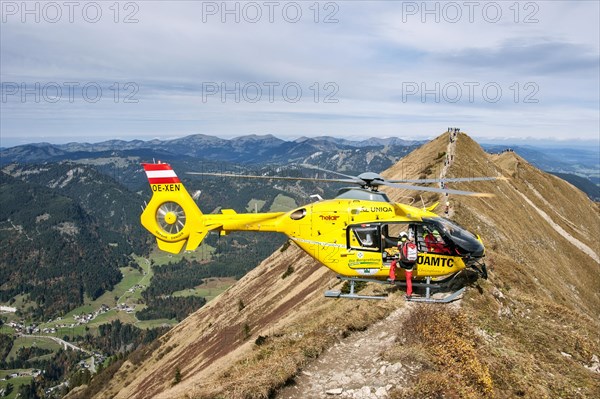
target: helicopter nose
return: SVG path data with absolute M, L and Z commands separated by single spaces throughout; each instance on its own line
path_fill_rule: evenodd
M 457 238 L 459 237 L 453 237 L 454 244 L 459 248 L 459 252 L 472 258 L 482 258 L 485 254 L 485 248 L 479 237 L 463 237 Z
M 483 245 L 483 241 L 482 241 L 480 236 L 478 234 L 477 236 L 477 240 L 479 243 L 481 247 L 481 251 L 474 255 L 475 256 L 481 257 L 485 255 L 485 246 Z
M 483 245 L 479 240 L 477 243 L 477 245 L 474 245 L 475 249 L 471 252 L 471 256 L 474 257 L 478 257 L 476 258 L 483 257 L 485 254 L 485 249 Z

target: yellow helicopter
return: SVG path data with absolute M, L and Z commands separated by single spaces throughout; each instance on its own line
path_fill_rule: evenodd
M 413 274 L 414 287 L 425 287 L 425 296 L 413 297 L 412 301 L 433 302 L 449 302 L 455 299 L 464 291 L 464 287 L 444 298 L 434 299 L 431 295 L 431 289 L 440 288 L 465 269 L 470 269 L 487 279 L 487 270 L 483 261 L 485 250 L 480 238 L 454 223 L 432 212 L 438 204 L 422 209 L 409 205 L 392 202 L 385 193 L 378 191 L 379 186 L 384 186 L 423 191 L 475 196 L 488 195 L 473 192 L 412 185 L 418 183 L 481 181 L 498 179 L 494 177 L 409 180 L 387 180 L 378 174 L 369 172 L 354 176 L 328 171 L 343 176 L 339 178 L 319 178 L 256 176 L 233 174 L 190 173 L 190 174 L 267 179 L 301 180 L 346 183 L 358 186 L 341 189 L 335 198 L 324 200 L 318 196 L 316 201 L 287 212 L 255 213 L 238 213 L 232 209 L 222 209 L 220 214 L 203 214 L 168 163 L 142 163 L 154 195 L 141 214 L 141 224 L 155 236 L 159 249 L 172 253 L 195 250 L 211 230 L 223 235 L 233 231 L 259 231 L 283 233 L 304 251 L 337 274 L 340 279 L 349 280 L 350 292 L 344 295 L 339 291 L 327 291 L 324 296 L 337 298 L 382 299 L 386 297 L 360 295 L 355 292 L 355 282 L 362 281 L 390 284 L 389 275 L 391 263 L 398 253 L 397 245 L 401 233 L 412 237 L 418 248 L 418 257 Z M 404 285 L 405 275 L 401 273 L 393 284 Z

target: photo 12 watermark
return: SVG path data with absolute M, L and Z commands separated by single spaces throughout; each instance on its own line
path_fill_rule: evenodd
M 51 24 L 64 23 L 89 23 L 94 24 L 103 21 L 110 21 L 114 23 L 134 24 L 139 22 L 139 15 L 140 7 L 138 2 L 128 1 L 64 1 L 60 2 L 50 1 L 1 1 L 0 6 L 1 19 L 2 23 L 18 22 L 23 23 L 47 23 Z
M 202 23 L 209 23 L 213 22 L 226 23 L 246 23 L 250 24 L 265 23 L 279 23 L 281 22 L 294 24 L 305 21 L 310 21 L 314 23 L 332 24 L 339 23 L 339 15 L 340 7 L 338 3 L 329 1 L 325 2 L 266 1 L 260 2 L 231 1 L 227 2 L 221 1 L 203 1 L 201 5 L 201 17 Z
M 463 102 L 474 103 L 478 102 L 493 103 L 499 103 L 503 98 L 515 103 L 536 104 L 540 102 L 538 96 L 540 89 L 539 85 L 535 82 L 524 82 L 526 83 L 514 82 L 509 85 L 503 85 L 497 82 L 402 82 L 401 89 L 402 102 L 405 103 L 417 100 L 423 103 L 458 103 Z
M 139 85 L 134 82 L 111 82 L 110 84 L 94 82 L 69 82 L 1 82 L 1 103 L 56 103 L 63 102 L 74 103 L 78 102 L 93 103 L 97 103 L 103 100 L 118 103 L 125 103 L 134 104 L 139 102 L 138 96 L 139 90 Z
M 202 82 L 202 102 L 207 103 L 211 101 L 219 101 L 223 103 L 233 102 L 238 103 L 244 102 L 249 103 L 265 102 L 274 103 L 277 101 L 282 101 L 288 103 L 297 103 L 304 99 L 318 103 L 331 104 L 340 102 L 337 96 L 339 92 L 339 85 L 335 82 L 324 82 L 326 83 L 314 82 L 309 85 L 303 85 L 297 82 L 290 81 L 284 82 L 269 81 L 267 82 Z
M 540 5 L 536 2 L 500 1 L 502 2 L 488 1 L 467 1 L 459 2 L 451 1 L 447 2 L 443 1 L 402 1 L 401 8 L 402 23 L 416 22 L 427 23 L 459 23 L 463 22 L 474 23 L 481 22 L 490 23 L 511 22 L 517 24 L 528 24 L 539 23 L 539 17 Z

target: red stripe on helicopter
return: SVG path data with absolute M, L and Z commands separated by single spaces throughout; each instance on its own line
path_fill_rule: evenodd
M 150 184 L 156 184 L 175 183 L 179 183 L 180 181 L 177 176 L 173 170 L 156 170 L 154 171 L 146 171 L 147 178 L 149 179 Z
M 141 165 L 144 167 L 145 172 L 151 171 L 168 170 L 172 170 L 171 166 L 170 165 L 165 163 L 162 163 L 154 164 L 145 163 Z
M 180 181 L 178 177 L 164 177 L 162 178 L 149 178 L 149 182 L 151 185 L 158 184 L 167 184 L 180 183 Z
M 148 178 L 170 177 L 177 177 L 174 171 L 172 170 L 158 170 L 154 171 L 147 171 L 145 172 Z
M 176 174 L 168 164 L 160 163 L 158 164 L 143 164 L 144 169 L 150 184 L 167 184 L 180 183 L 180 181 Z

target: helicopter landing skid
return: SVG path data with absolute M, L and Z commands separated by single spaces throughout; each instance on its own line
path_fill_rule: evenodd
M 431 284 L 431 277 L 426 277 L 426 283 L 412 283 L 413 287 L 425 287 L 425 297 L 419 296 L 415 297 L 414 295 L 409 298 L 406 298 L 406 300 L 411 302 L 432 303 L 449 303 L 457 299 L 461 295 L 465 292 L 466 287 L 463 287 L 447 296 L 440 298 L 433 298 L 431 294 L 431 289 L 440 289 L 447 285 L 447 283 L 443 284 Z M 406 286 L 406 282 L 403 281 L 399 282 L 394 282 L 394 284 L 402 286 Z
M 387 298 L 387 296 L 376 296 L 360 295 L 355 293 L 355 282 L 359 281 L 362 282 L 379 282 L 375 280 L 363 278 L 352 278 L 348 277 L 338 276 L 338 279 L 345 280 L 350 282 L 350 290 L 348 294 L 343 294 L 338 290 L 329 290 L 325 292 L 325 297 L 330 298 L 336 298 L 359 299 L 371 299 L 382 300 Z
M 431 277 L 427 277 L 426 283 L 413 282 L 413 287 L 425 287 L 425 296 L 407 298 L 407 301 L 413 302 L 432 303 L 449 303 L 455 300 L 465 292 L 466 287 L 464 287 L 443 298 L 433 298 L 430 290 L 443 288 L 445 284 L 439 284 L 431 283 Z M 350 290 L 348 294 L 343 294 L 338 290 L 329 290 L 325 292 L 325 297 L 330 298 L 364 299 L 375 299 L 379 300 L 388 298 L 385 296 L 378 296 L 360 295 L 355 292 L 355 282 L 373 282 L 388 285 L 391 281 L 386 281 L 364 278 L 355 278 L 340 276 L 338 276 L 338 279 L 348 281 L 350 282 Z M 400 286 L 405 286 L 407 282 L 401 281 L 397 281 L 392 284 Z

